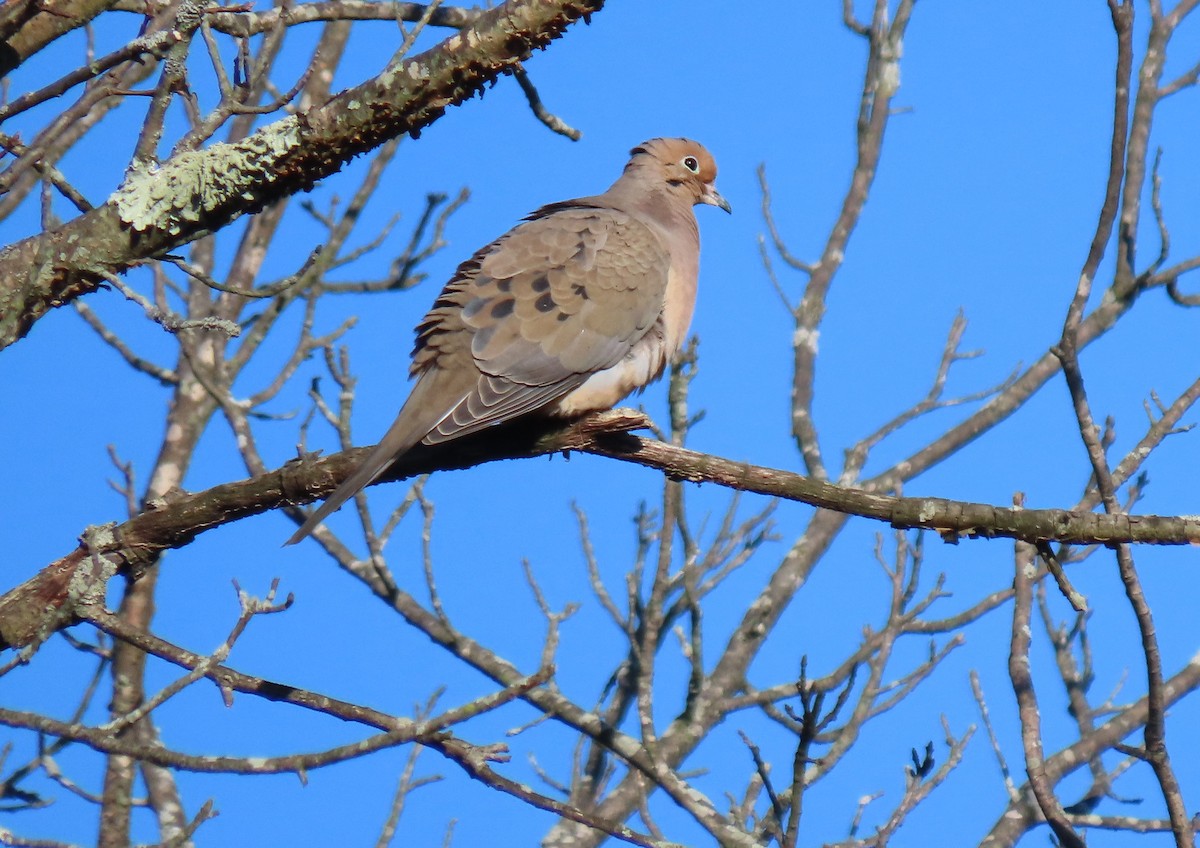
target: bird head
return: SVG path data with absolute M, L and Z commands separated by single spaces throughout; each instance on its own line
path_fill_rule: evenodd
M 731 212 L 730 204 L 715 187 L 717 168 L 714 158 L 704 146 L 692 140 L 684 138 L 655 138 L 641 144 L 631 150 L 631 158 L 627 169 L 647 167 L 655 169 L 663 181 L 674 190 L 683 192 L 690 197 L 693 204 L 707 204 Z

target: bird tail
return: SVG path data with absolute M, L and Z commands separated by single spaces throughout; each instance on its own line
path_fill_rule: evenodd
M 357 468 L 304 522 L 283 545 L 292 545 L 306 538 L 321 522 L 383 473 L 392 463 L 422 440 L 457 403 L 438 403 L 438 388 L 445 389 L 449 387 L 436 385 L 439 381 L 423 377 L 414 388 L 408 400 L 382 439 Z
M 294 544 L 306 538 L 321 522 L 373 481 L 402 453 L 407 451 L 420 440 L 421 434 L 414 437 L 390 445 L 387 435 L 371 452 L 363 462 L 304 522 L 298 529 L 284 544 L 285 546 Z

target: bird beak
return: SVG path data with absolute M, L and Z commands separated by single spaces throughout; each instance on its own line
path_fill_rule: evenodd
M 731 207 L 729 203 L 720 193 L 712 183 L 706 183 L 700 198 L 700 202 L 708 205 L 712 205 L 722 209 L 727 213 L 731 213 Z

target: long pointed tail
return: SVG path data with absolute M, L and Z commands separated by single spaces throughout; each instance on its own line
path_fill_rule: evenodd
M 398 457 L 419 441 L 422 435 L 412 438 L 410 433 L 403 433 L 410 438 L 394 438 L 393 430 L 390 430 L 352 475 L 347 478 L 299 528 L 284 544 L 285 546 L 294 544 L 306 538 L 321 522 L 374 480 L 380 474 Z
M 284 544 L 292 545 L 307 537 L 321 522 L 384 472 L 393 461 L 417 444 L 438 423 L 467 391 L 446 380 L 444 373 L 434 372 L 439 379 L 432 379 L 427 375 L 419 380 L 400 412 L 379 443 L 358 467 L 299 528 Z

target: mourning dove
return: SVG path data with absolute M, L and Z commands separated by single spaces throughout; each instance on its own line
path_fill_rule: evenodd
M 565 418 L 610 407 L 657 378 L 684 340 L 694 309 L 699 263 L 699 233 L 692 206 L 705 203 L 729 211 L 731 207 L 714 186 L 717 170 L 713 157 L 702 145 L 687 139 L 654 138 L 634 148 L 620 178 L 603 194 L 546 205 L 462 263 L 418 327 L 410 372 L 417 381 L 406 403 L 379 444 L 285 544 L 294 544 L 417 443 L 437 444 L 534 412 Z

